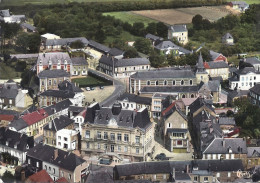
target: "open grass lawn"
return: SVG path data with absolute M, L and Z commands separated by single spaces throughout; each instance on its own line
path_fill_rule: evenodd
M 249 4 L 260 4 L 260 0 L 243 0 Z
M 119 39 L 126 41 L 124 42 L 135 41 L 138 37 L 131 34 L 129 32 L 123 31 L 121 34 L 115 37 L 116 36 L 108 36 L 104 42 L 105 45 L 110 46 L 113 42 L 114 40 L 118 38 Z
M 16 72 L 14 68 L 8 66 L 4 63 L 0 63 L 0 79 L 11 79 L 20 78 L 21 74 L 21 72 Z
M 157 21 L 140 15 L 135 14 L 131 12 L 110 12 L 106 13 L 103 13 L 104 16 L 108 15 L 113 16 L 118 19 L 122 20 L 123 22 L 127 22 L 131 24 L 134 24 L 136 22 L 143 22 L 145 25 L 146 27 L 149 23 L 153 22 L 157 22 Z
M 91 76 L 89 76 L 82 78 L 78 78 L 72 79 L 72 82 L 74 82 L 78 84 L 79 84 L 80 87 L 95 86 L 109 85 L 108 83 L 102 80 L 100 80 Z

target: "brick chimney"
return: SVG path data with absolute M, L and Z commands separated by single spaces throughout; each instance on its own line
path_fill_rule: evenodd
M 54 161 L 58 156 L 58 149 L 55 149 L 54 152 Z

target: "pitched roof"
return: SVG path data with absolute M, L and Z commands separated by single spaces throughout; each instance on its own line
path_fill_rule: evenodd
M 6 115 L 0 114 L 0 122 L 1 120 L 8 121 L 13 121 L 15 117 L 14 115 Z
M 135 102 L 139 104 L 142 104 L 151 105 L 152 99 L 148 97 L 142 97 L 137 95 L 126 93 L 123 94 L 117 98 L 118 101 L 122 101 L 126 100 L 130 102 Z
M 64 52 L 51 52 L 47 53 L 39 53 L 37 60 L 37 64 L 38 66 L 41 62 L 42 65 L 49 65 L 49 61 L 52 64 L 58 64 L 60 61 L 60 64 L 64 64 L 65 63 L 70 64 L 72 62 L 70 57 L 68 53 Z
M 260 95 L 260 84 L 257 84 L 255 85 L 250 89 L 249 90 L 254 93 Z
M 168 28 L 174 32 L 184 32 L 188 31 L 186 25 L 184 24 L 175 24 L 177 25 L 173 25 Z
M 38 55 L 38 53 L 34 54 L 11 54 L 10 57 L 12 58 L 23 59 L 38 58 L 39 53 Z
M 42 170 L 38 172 L 37 172 L 34 174 L 30 176 L 29 176 L 27 180 L 30 180 L 30 182 L 36 182 L 34 183 L 39 182 L 50 183 L 54 183 L 53 179 L 52 179 L 48 173 L 47 174 L 46 170 Z
M 77 37 L 73 38 L 69 38 L 55 39 L 47 39 L 45 44 L 47 45 L 45 46 L 51 46 L 58 45 L 65 46 L 69 45 L 73 42 L 77 41 L 81 41 L 85 46 L 87 46 L 89 42 L 85 37 Z
M 150 86 L 152 87 L 148 86 L 144 87 L 140 90 L 140 93 L 175 93 L 192 92 L 198 92 L 198 86 L 194 85 L 196 86 Z
M 69 107 L 68 111 L 77 112 L 78 113 L 82 112 L 85 108 L 86 107 L 73 106 L 69 106 Z
M 22 118 L 18 118 L 20 119 L 14 120 L 11 124 L 7 125 L 10 127 L 8 128 L 13 128 L 18 131 L 23 129 L 27 127 L 28 125 Z
M 4 83 L 3 87 L 0 87 L 0 98 L 15 99 L 18 93 L 18 89 L 13 87 L 10 85 L 5 85 Z
M 234 117 L 219 117 L 219 122 L 218 120 L 219 125 L 236 125 L 236 123 Z
M 64 70 L 45 70 L 41 72 L 38 74 L 39 79 L 40 78 L 53 78 L 66 77 L 70 77 L 70 74 Z
M 43 92 L 39 95 L 41 96 L 45 96 L 50 97 L 48 96 L 62 98 L 64 99 L 67 98 L 73 98 L 75 95 L 75 93 L 70 91 L 58 90 L 47 90 Z
M 203 60 L 201 52 L 200 53 L 197 64 L 196 63 L 197 72 L 205 72 L 205 68 L 203 62 Z
M 209 146 L 205 149 L 203 153 L 208 154 L 226 154 L 230 153 L 230 149 L 232 153 L 233 154 L 247 154 L 247 150 L 246 141 L 241 138 L 215 138 Z
M 76 92 L 74 93 L 83 92 L 83 90 L 81 90 L 77 85 L 76 87 L 76 83 L 71 82 L 67 80 L 63 81 L 63 82 L 58 84 L 59 91 L 60 90 L 67 91 Z
M 228 64 L 226 62 L 222 61 L 214 62 L 216 61 L 212 61 L 208 62 L 204 62 L 204 67 L 207 69 L 212 69 L 225 68 L 229 68 Z
M 62 115 L 59 117 L 58 117 L 48 123 L 51 123 L 51 125 L 48 124 L 44 126 L 44 130 L 48 130 L 55 131 L 55 132 L 59 130 L 63 129 L 70 125 L 74 123 L 74 120 L 73 120 L 66 116 Z
M 258 73 L 259 75 L 259 72 L 255 71 L 254 67 L 246 67 L 242 69 L 240 69 L 234 72 L 238 75 L 245 75 L 251 72 L 254 73 Z
M 36 27 L 30 24 L 26 23 L 22 23 L 21 26 L 22 27 L 26 28 L 32 31 L 35 31 L 36 29 Z
M 260 157 L 260 147 L 247 147 L 247 152 L 248 150 L 247 155 L 248 158 L 255 157 Z
M 66 99 L 50 106 L 44 108 L 44 109 L 47 113 L 49 116 L 54 114 L 56 112 L 54 111 L 59 112 L 68 108 L 69 108 L 70 105 L 72 105 L 71 101 L 68 99 Z
M 110 48 L 104 45 L 99 43 L 92 40 L 89 40 L 89 45 L 87 45 L 95 49 L 104 53 L 108 53 L 110 50 Z
M 73 66 L 78 65 L 88 65 L 88 63 L 86 59 L 82 57 L 75 57 L 71 58 L 71 59 Z
M 43 109 L 40 109 L 38 110 L 28 114 L 26 114 L 23 116 L 22 117 L 23 120 L 29 125 L 35 124 L 36 123 L 47 117 L 48 117 L 48 116 L 47 112 Z
M 117 48 L 112 48 L 108 51 L 109 55 L 113 56 L 117 56 L 125 54 L 123 53 L 125 52 Z
M 260 61 L 258 57 L 248 57 L 250 58 L 245 58 L 245 62 L 251 64 L 252 66 L 255 65 L 260 64 Z
M 179 68 L 174 67 L 170 68 L 166 68 L 153 70 L 145 71 L 141 71 L 137 72 L 134 74 L 130 76 L 132 78 L 145 80 L 146 79 L 157 79 L 180 78 L 195 78 L 195 76 L 193 72 L 188 68 Z
M 195 112 L 203 106 L 205 106 L 209 109 L 214 112 L 214 108 L 213 110 L 212 105 L 208 104 L 207 101 L 202 98 L 198 97 L 189 107 L 190 108 L 190 112 L 193 113 Z
M 227 33 L 221 38 L 225 40 L 228 39 L 233 39 L 233 36 L 229 33 Z
M 99 62 L 104 64 L 116 67 L 132 66 L 145 65 L 150 65 L 150 61 L 148 59 L 144 58 L 135 58 L 121 59 L 117 59 L 110 56 L 103 55 L 100 59 Z
M 146 34 L 145 38 L 148 39 L 150 39 L 154 41 L 159 40 L 163 40 L 163 38 L 158 36 L 156 36 L 152 34 L 148 33 L 149 34 Z
M 0 16 L 3 17 L 10 17 L 10 14 L 9 9 L 5 9 L 7 10 L 0 10 Z
M 27 152 L 27 156 L 33 157 L 40 160 L 44 161 L 57 166 L 63 169 L 73 172 L 77 166 L 78 166 L 85 162 L 86 161 L 73 153 L 61 150 L 51 146 L 45 145 L 44 146 L 41 142 L 40 144 L 38 144 Z M 58 151 L 58 156 L 55 160 L 54 157 L 54 152 L 55 150 Z
M 18 149 L 16 150 L 22 151 L 24 152 L 28 150 L 28 148 L 32 148 L 34 146 L 34 142 L 33 137 L 29 137 L 26 135 L 25 134 L 10 130 L 6 128 L 2 127 L 0 129 L 0 144 L 3 146 L 7 146 L 11 148 Z M 8 142 L 8 145 L 5 143 Z M 17 146 L 16 148 L 14 147 Z
M 166 41 L 162 41 L 157 44 L 156 44 L 155 48 L 159 50 L 165 50 L 172 49 L 177 50 L 184 53 L 185 54 L 189 54 L 192 52 L 184 48 L 179 46 L 168 40 Z

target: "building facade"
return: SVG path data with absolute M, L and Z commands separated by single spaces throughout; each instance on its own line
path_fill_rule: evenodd
M 168 39 L 174 39 L 172 38 L 178 39 L 176 40 L 182 44 L 184 44 L 188 43 L 188 30 L 186 26 L 187 25 L 182 24 L 184 25 L 173 25 L 169 27 L 168 32 Z

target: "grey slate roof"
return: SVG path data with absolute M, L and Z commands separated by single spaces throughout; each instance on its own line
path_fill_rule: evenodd
M 51 146 L 45 145 L 41 144 L 38 144 L 27 152 L 27 156 L 32 157 L 39 160 L 44 161 L 57 166 L 61 168 L 69 171 L 74 172 L 75 168 L 85 162 L 85 160 L 79 157 L 73 153 L 64 151 L 59 149 L 57 149 L 58 151 L 58 156 L 55 160 L 54 157 L 54 151 L 56 148 Z
M 15 149 L 14 147 L 16 144 L 17 148 L 16 149 L 23 152 L 28 151 L 27 147 L 28 145 L 28 148 L 32 148 L 34 145 L 34 141 L 33 137 L 28 137 L 27 135 L 17 132 L 13 131 L 3 127 L 1 127 L 0 130 L 0 143 L 2 146 L 6 146 L 6 142 L 8 141 L 8 147 Z
M 64 98 L 64 99 L 67 98 L 73 98 L 75 95 L 75 93 L 70 91 L 58 90 L 48 90 L 43 92 L 39 95 L 41 96 L 45 96 L 49 97 L 49 96 L 53 97 Z
M 184 32 L 188 31 L 185 24 L 180 24 L 182 25 L 176 24 L 177 25 L 173 25 L 168 28 L 174 32 Z
M 247 96 L 249 92 L 249 90 L 236 90 L 228 92 L 228 98 L 232 99 L 232 100 L 236 97 Z
M 257 72 L 256 72 L 254 68 L 252 67 L 246 67 L 242 69 L 240 69 L 234 73 L 238 74 L 236 75 L 245 75 L 251 72 L 256 73 L 259 73 Z
M 198 97 L 189 107 L 190 108 L 190 112 L 193 113 L 195 112 L 203 106 L 205 106 L 209 109 L 214 112 L 214 109 L 213 109 L 211 104 L 207 103 L 207 101 L 202 98 Z
M 168 48 L 178 50 L 184 53 L 185 54 L 189 54 L 192 52 L 184 48 L 179 46 L 168 40 L 166 41 L 162 41 L 158 43 L 155 47 L 156 49 L 161 50 L 167 50 Z
M 36 27 L 30 24 L 26 23 L 22 23 L 20 26 L 28 29 L 32 31 L 36 31 Z
M 68 64 L 72 63 L 71 59 L 68 53 L 62 52 L 55 52 L 51 53 L 39 53 L 37 60 L 37 65 L 39 65 L 41 61 L 42 65 L 49 65 L 49 61 L 51 61 L 51 64 L 58 64 L 59 60 L 61 64 L 64 64 L 66 60 L 67 64 Z
M 126 93 L 124 93 L 124 94 L 118 97 L 117 100 L 120 101 L 126 100 L 130 102 L 135 102 L 139 104 L 151 105 L 152 101 L 152 99 L 148 97 L 142 97 L 137 95 Z
M 17 89 L 5 88 L 0 88 L 0 98 L 2 98 L 15 99 L 18 93 L 18 90 Z
M 226 33 L 222 38 L 222 40 L 233 39 L 233 37 L 230 33 Z
M 242 1 L 232 1 L 230 2 L 234 5 L 237 5 L 241 8 L 245 8 L 249 6 L 246 2 Z
M 228 154 L 230 149 L 232 150 L 232 154 L 247 154 L 247 150 L 246 141 L 241 138 L 215 138 L 209 146 L 205 149 L 203 153 L 206 154 Z
M 69 106 L 69 107 L 68 111 L 75 112 L 79 113 L 85 109 L 85 107 L 73 106 Z
M 163 38 L 149 33 L 147 34 L 146 34 L 145 38 L 148 39 L 155 41 L 158 40 L 163 40 Z
M 208 62 L 208 64 L 210 68 L 210 69 L 225 68 L 229 68 L 228 64 L 226 62 L 222 61 L 210 61 L 212 62 Z
M 218 92 L 219 90 L 220 85 L 220 81 L 218 80 L 211 80 L 213 81 L 208 81 L 207 85 L 208 85 L 210 91 L 214 92 Z
M 88 65 L 88 63 L 86 59 L 82 57 L 75 57 L 71 58 L 71 59 L 73 66 L 76 65 L 81 65 L 79 66 L 83 65 L 81 66 Z
M 9 124 L 9 127 L 11 127 L 17 130 L 18 131 L 23 129 L 27 127 L 28 125 L 22 118 L 18 118 L 20 119 L 15 120 Z
M 0 10 L 0 16 L 3 17 L 10 17 L 10 14 L 9 9 L 5 9 L 7 10 Z
M 66 77 L 70 77 L 70 74 L 64 70 L 45 70 L 41 72 L 38 74 L 39 79 L 40 78 L 53 78 Z
M 166 79 L 173 78 L 171 79 L 178 78 L 195 78 L 195 76 L 193 72 L 188 68 L 187 69 L 183 68 L 167 68 L 165 69 L 161 69 L 145 71 L 141 71 L 137 72 L 134 74 L 130 76 L 130 78 L 141 79 L 141 80 L 154 79 Z
M 67 108 L 69 108 L 70 105 L 72 105 L 71 101 L 68 99 L 66 99 L 62 101 L 52 105 L 44 108 L 45 112 L 46 111 L 48 115 L 49 116 L 54 114 L 54 110 L 56 110 L 56 112 L 62 111 L 63 110 Z
M 57 132 L 57 131 L 65 128 L 70 125 L 74 123 L 74 120 L 73 120 L 66 116 L 61 115 L 60 117 L 56 118 L 50 122 L 53 124 L 51 124 L 51 128 L 48 127 L 50 127 L 48 123 L 44 126 L 44 130 L 49 130 Z
M 114 56 L 119 56 L 124 54 L 124 51 L 121 50 L 117 48 L 111 48 L 108 53 L 109 55 Z
M 198 92 L 198 86 L 146 86 L 141 89 L 140 93 L 175 93 L 192 92 Z
M 72 43 L 73 42 L 78 41 L 78 40 L 82 42 L 85 46 L 87 46 L 89 42 L 85 37 L 77 37 L 75 38 L 70 38 L 54 39 L 47 39 L 45 44 L 47 45 L 45 46 L 52 46 L 57 45 L 66 46 Z
M 143 65 L 150 65 L 150 61 L 148 59 L 144 58 L 134 58 L 122 59 L 118 59 L 114 58 L 113 58 L 110 56 L 105 56 L 105 55 L 100 58 L 99 62 L 110 66 L 113 66 L 113 63 L 114 65 L 114 67 L 134 66 Z M 113 59 L 114 59 L 114 63 L 113 62 Z
M 260 95 L 260 84 L 256 84 L 255 86 L 250 89 L 249 90 L 254 93 Z
M 260 157 L 260 147 L 247 147 L 247 152 L 248 150 L 247 155 L 248 158 L 256 157 Z
M 219 117 L 219 122 L 218 120 L 219 125 L 236 125 L 236 123 L 234 117 Z
M 35 54 L 11 54 L 10 57 L 12 58 L 23 59 L 27 59 L 36 58 L 40 55 L 37 53 Z
M 84 91 L 82 90 L 77 86 L 76 85 L 75 83 L 67 81 L 66 79 L 65 81 L 62 81 L 64 82 L 58 84 L 58 86 L 59 90 L 68 91 L 74 92 L 75 93 L 79 93 Z
M 260 60 L 256 57 L 248 57 L 250 58 L 246 58 L 245 61 L 247 63 L 251 64 L 252 66 L 258 64 L 260 64 Z
M 168 128 L 167 130 L 167 134 L 170 133 L 187 133 L 188 131 L 188 129 L 176 128 Z
M 95 40 L 89 40 L 89 45 L 88 46 L 92 47 L 92 48 L 102 52 L 104 53 L 108 53 L 110 50 L 110 48 L 104 45 L 94 41 Z

